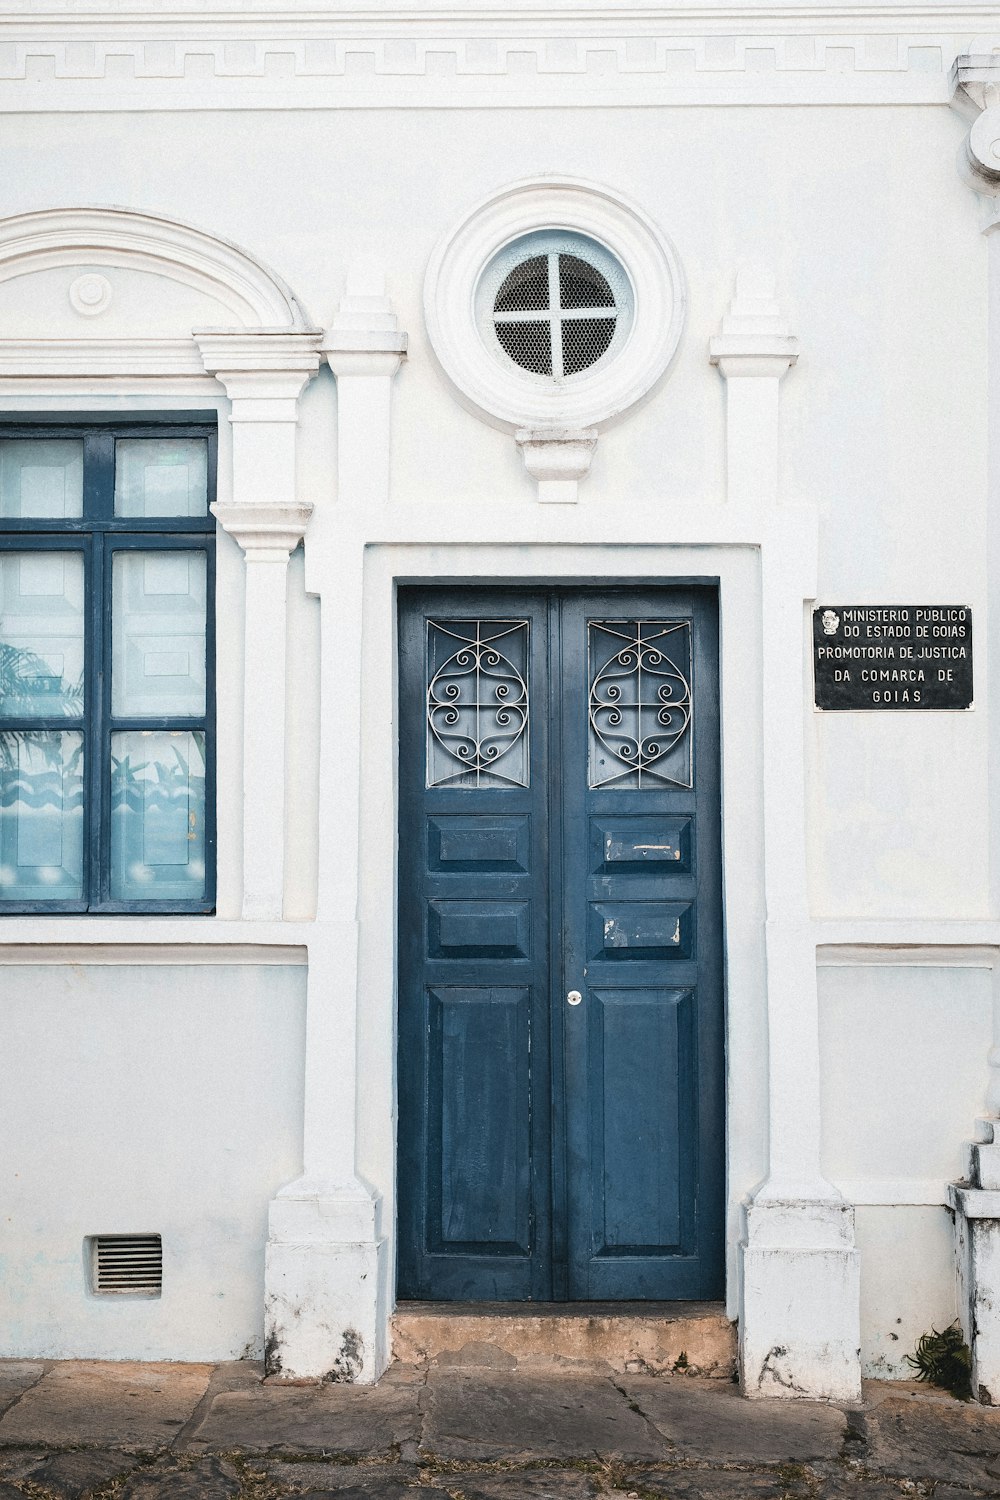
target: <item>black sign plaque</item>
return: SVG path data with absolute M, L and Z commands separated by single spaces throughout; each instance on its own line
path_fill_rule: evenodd
M 815 705 L 824 710 L 958 710 L 970 708 L 973 700 L 972 621 L 970 607 L 953 605 L 830 605 L 816 607 L 813 617 Z

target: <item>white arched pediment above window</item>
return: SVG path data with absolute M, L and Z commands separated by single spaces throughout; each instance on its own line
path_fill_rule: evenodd
M 43 210 L 0 220 L 0 378 L 202 375 L 206 370 L 193 333 L 202 330 L 308 336 L 314 333 L 302 308 L 288 287 L 270 270 L 239 247 L 178 221 L 119 208 L 88 207 Z

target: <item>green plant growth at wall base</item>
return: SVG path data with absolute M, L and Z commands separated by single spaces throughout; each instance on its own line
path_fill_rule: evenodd
M 957 1321 L 942 1331 L 933 1329 L 919 1338 L 914 1354 L 905 1356 L 907 1363 L 917 1370 L 917 1379 L 947 1390 L 956 1398 L 967 1400 L 971 1398 L 971 1353 L 962 1336 L 961 1329 Z

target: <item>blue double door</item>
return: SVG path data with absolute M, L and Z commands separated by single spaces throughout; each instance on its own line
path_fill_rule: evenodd
M 405 589 L 400 592 L 400 767 L 398 1045 L 398 1296 L 403 1299 L 548 1301 L 715 1298 L 723 1291 L 724 1198 L 723 1023 L 717 611 L 714 590 L 688 587 L 635 590 Z

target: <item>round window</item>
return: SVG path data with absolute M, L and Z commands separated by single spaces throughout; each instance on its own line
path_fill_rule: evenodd
M 561 231 L 539 231 L 520 237 L 503 248 L 486 266 L 476 290 L 476 315 L 481 336 L 496 357 L 509 366 L 510 361 L 533 380 L 561 383 L 607 362 L 625 343 L 632 323 L 634 299 L 630 282 L 621 264 L 599 243 L 581 234 Z
M 474 206 L 440 241 L 429 261 L 424 284 L 425 322 L 436 357 L 458 396 L 472 411 L 504 430 L 585 429 L 611 421 L 644 399 L 666 372 L 680 342 L 685 306 L 684 276 L 671 243 L 642 211 L 603 186 L 568 178 L 547 177 L 510 185 Z

